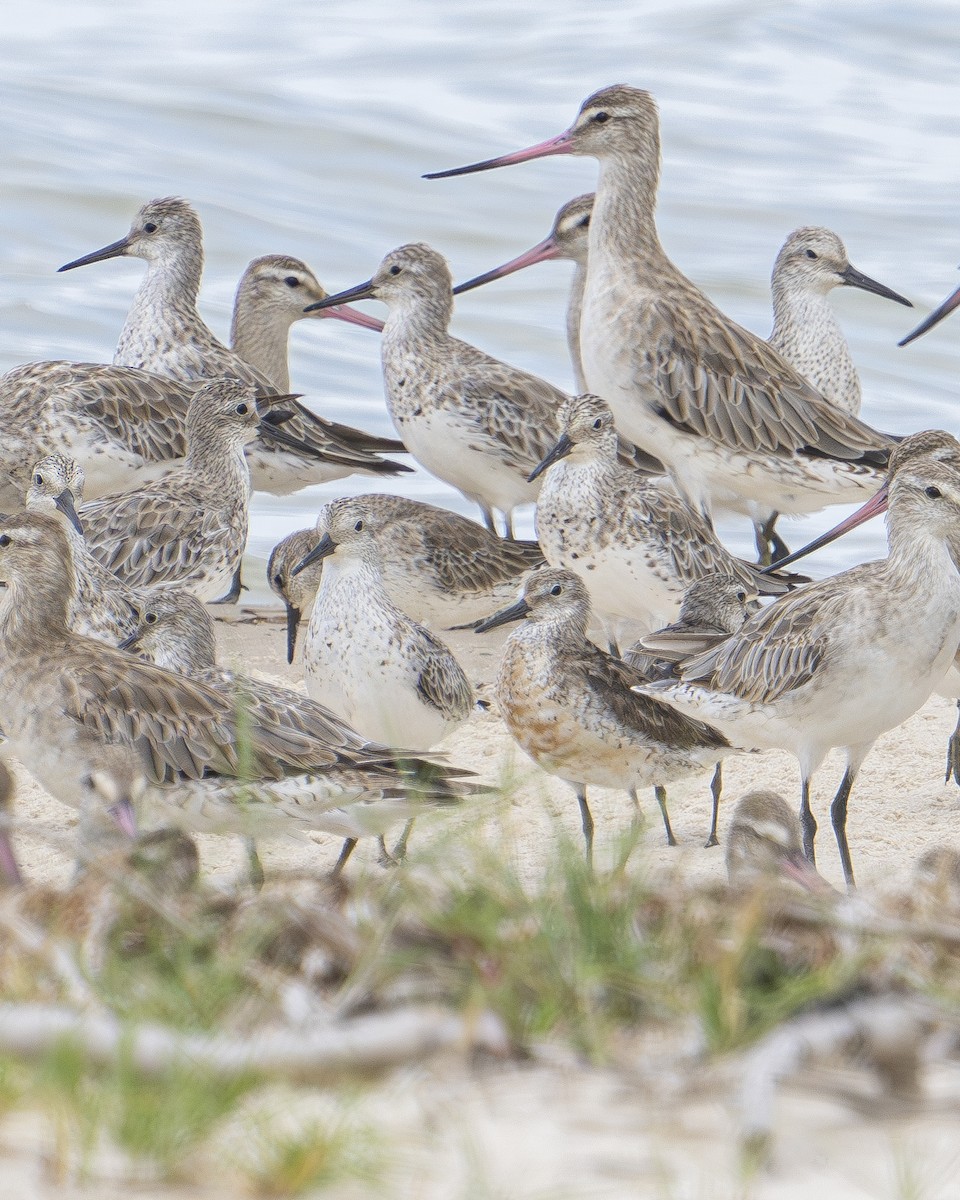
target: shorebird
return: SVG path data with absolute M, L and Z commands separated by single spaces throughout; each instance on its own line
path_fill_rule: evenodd
M 133 367 L 186 383 L 226 376 L 246 383 L 266 397 L 276 390 L 270 378 L 217 339 L 200 317 L 197 302 L 203 266 L 202 228 L 195 210 L 183 199 L 168 197 L 147 202 L 137 213 L 126 237 L 60 267 L 61 272 L 122 255 L 146 259 L 148 269 L 129 311 L 113 360 L 115 365 Z M 400 464 L 385 464 L 374 451 L 401 452 L 403 447 L 391 439 L 382 439 L 319 417 L 294 398 L 287 397 L 285 432 L 305 447 L 296 453 L 290 446 L 254 446 L 248 452 L 255 489 L 282 495 L 356 471 L 395 474 L 410 469 Z
M 239 566 L 246 542 L 250 481 L 243 448 L 255 435 L 260 421 L 252 390 L 241 382 L 213 380 L 198 391 L 187 414 L 187 456 L 183 464 L 159 480 L 131 492 L 105 496 L 82 505 L 78 511 L 89 552 L 131 587 L 145 587 L 174 582 L 190 589 L 203 600 L 215 600 L 229 587 L 228 599 L 236 599 L 239 592 Z
M 788 235 L 775 260 L 771 280 L 774 321 L 768 344 L 827 400 L 846 413 L 857 416 L 861 406 L 861 384 L 846 341 L 827 296 L 836 287 L 856 287 L 912 308 L 911 301 L 852 267 L 840 236 L 823 227 L 800 227 Z M 757 545 L 762 563 L 789 553 L 775 529 L 778 513 L 756 513 L 754 520 Z
M 505 643 L 496 685 L 497 705 L 511 735 L 541 768 L 573 785 L 578 800 L 588 860 L 592 860 L 593 820 L 587 799 L 587 785 L 628 790 L 637 805 L 636 789 L 653 785 L 669 844 L 675 844 L 667 809 L 665 783 L 710 769 L 731 747 L 723 736 L 701 722 L 680 717 L 669 706 L 630 691 L 644 677 L 586 639 L 591 601 L 580 578 L 567 570 L 547 567 L 526 576 L 520 600 L 479 624 L 477 633 L 527 618 Z
M 222 832 L 225 826 L 263 833 L 288 831 L 299 826 L 344 836 L 347 840 L 336 871 L 341 869 L 359 837 L 377 834 L 385 861 L 391 858 L 381 836 L 395 821 L 411 818 L 432 805 L 452 803 L 470 793 L 467 775 L 430 760 L 390 749 L 364 738 L 332 711 L 301 693 L 217 665 L 215 627 L 206 607 L 183 589 L 159 588 L 143 599 L 134 629 L 120 646 L 165 669 L 186 676 L 227 697 L 242 721 L 267 722 L 326 747 L 337 769 L 296 775 L 260 785 L 253 797 L 244 794 L 244 783 L 220 778 L 187 781 L 161 797 L 165 809 L 179 804 L 190 829 Z M 250 847 L 251 864 L 257 870 L 256 852 Z
M 580 349 L 580 334 L 581 314 L 588 256 L 589 227 L 594 197 L 591 192 L 577 197 L 561 207 L 556 216 L 550 234 L 544 240 L 517 257 L 502 265 L 454 287 L 453 292 L 457 295 L 534 264 L 553 259 L 572 260 L 576 267 L 570 290 L 566 318 L 567 339 L 577 392 L 582 393 L 588 390 L 583 372 Z
M 324 566 L 304 645 L 305 680 L 308 694 L 337 713 L 365 736 L 384 744 L 418 750 L 428 750 L 465 719 L 473 706 L 473 690 L 459 663 L 444 643 L 398 608 L 384 586 L 381 557 L 375 536 L 367 531 L 365 520 L 352 514 L 349 500 L 326 504 L 317 522 L 326 532 L 303 564 L 324 560 Z
M 386 494 L 370 494 L 338 500 L 338 512 L 343 521 L 362 521 L 366 535 L 376 547 L 384 587 L 392 602 L 413 620 L 438 631 L 470 625 L 515 596 L 523 574 L 545 562 L 538 542 L 500 538 L 467 517 L 426 503 Z M 326 533 L 326 514 L 321 514 L 315 531 L 299 531 L 281 542 L 270 557 L 271 585 L 287 604 L 289 662 L 300 614 L 306 612 L 321 581 L 322 560 L 310 561 L 310 553 Z M 307 567 L 294 573 L 292 568 L 307 559 Z
M 231 329 L 231 349 L 270 381 L 278 393 L 289 393 L 288 345 L 289 333 L 293 324 L 309 315 L 304 312 L 305 305 L 326 299 L 328 294 L 310 269 L 300 259 L 282 255 L 268 255 L 253 260 L 247 267 L 239 282 L 235 297 Z M 383 323 L 372 316 L 347 306 L 317 310 L 313 315 L 319 318 L 333 317 L 377 331 L 382 331 Z M 385 439 L 379 439 L 380 449 L 385 447 Z M 403 449 L 393 442 L 392 450 Z
M 708 522 L 668 485 L 647 479 L 617 462 L 617 436 L 610 407 L 596 395 L 586 394 L 564 402 L 558 414 L 561 437 L 534 470 L 535 475 L 546 473 L 535 513 L 538 537 L 548 563 L 574 571 L 588 588 L 595 611 L 607 617 L 640 620 L 651 630 L 678 618 L 685 590 L 699 578 L 720 573 L 736 577 L 748 592 L 783 593 L 790 583 L 761 574 L 756 568 L 733 557 L 719 541 Z
M 854 875 L 846 833 L 847 805 L 859 768 L 879 734 L 905 721 L 921 706 L 947 673 L 960 645 L 960 575 L 955 564 L 960 558 L 960 472 L 927 456 L 894 465 L 889 484 L 888 557 L 817 582 L 770 605 L 719 646 L 679 665 L 680 682 L 650 684 L 648 690 L 688 714 L 713 723 L 737 746 L 754 749 L 779 748 L 793 753 L 799 761 L 802 781 L 801 823 L 806 856 L 812 863 L 817 825 L 810 806 L 810 780 L 832 747 L 844 749 L 847 767 L 830 811 L 846 881 L 853 887 Z
M 27 510 L 45 512 L 59 518 L 68 536 L 76 584 L 68 616 L 68 625 L 76 633 L 114 645 L 134 631 L 138 617 L 138 608 L 145 593 L 127 585 L 93 557 L 85 543 L 82 524 L 75 509 L 83 500 L 84 473 L 75 461 L 63 455 L 55 454 L 48 456 L 35 465 L 31 485 L 27 492 L 25 506 Z
M 890 462 L 890 474 L 894 473 L 911 460 L 917 458 L 928 459 L 948 465 L 960 473 L 960 444 L 954 436 L 944 430 L 926 430 L 907 436 L 893 451 Z M 888 486 L 886 482 L 873 498 L 843 521 L 788 557 L 784 562 L 792 562 L 811 553 L 885 511 L 888 499 Z M 945 783 L 952 777 L 960 785 L 960 652 L 943 679 L 934 689 L 937 694 L 956 701 L 958 710 L 958 723 L 948 742 L 945 778 Z
M 833 503 L 855 502 L 876 489 L 892 440 L 833 407 L 767 344 L 726 317 L 673 265 L 660 244 L 654 217 L 660 162 L 659 117 L 651 94 L 622 84 L 600 90 L 585 101 L 573 125 L 564 133 L 534 147 L 466 167 L 432 174 L 428 178 L 467 173 L 554 154 L 589 154 L 600 159 L 600 173 L 589 233 L 589 263 L 583 305 L 581 347 L 586 384 L 611 405 L 621 433 L 664 462 L 680 492 L 707 517 L 715 506 L 742 509 L 751 502 L 782 513 L 807 513 Z
M 804 856 L 799 822 L 782 796 L 772 790 L 756 790 L 742 795 L 734 808 L 726 840 L 725 862 L 730 884 L 737 888 L 751 888 L 764 881 L 792 881 L 811 891 L 833 891 Z
M 283 538 L 271 551 L 267 565 L 267 577 L 269 585 L 285 606 L 287 643 L 287 662 L 293 664 L 298 634 L 301 621 L 310 615 L 323 570 L 322 559 L 295 573 L 295 569 L 317 544 L 318 537 L 315 527 L 296 531 Z
M 8 586 L 0 611 L 4 653 L 0 662 L 0 725 L 5 733 L 4 754 L 14 754 L 53 797 L 86 813 L 111 803 L 128 832 L 132 832 L 132 807 L 148 785 L 180 810 L 193 801 L 200 821 L 215 778 L 220 777 L 226 793 L 250 805 L 253 830 L 262 832 L 253 815 L 269 824 L 272 808 L 286 795 L 283 825 L 286 831 L 298 825 L 320 828 L 321 806 L 310 812 L 309 798 L 284 779 L 323 776 L 331 791 L 329 808 L 335 808 L 333 789 L 339 787 L 339 805 L 381 790 L 387 800 L 403 793 L 432 795 L 429 782 L 422 783 L 414 769 L 408 776 L 384 747 L 367 748 L 329 737 L 331 721 L 312 722 L 301 707 L 299 721 L 265 703 L 238 703 L 236 695 L 148 664 L 123 651 L 73 634 L 66 621 L 74 583 L 67 537 L 58 521 L 37 512 L 0 519 L 0 580 Z M 457 798 L 457 773 L 428 763 L 436 797 Z M 243 826 L 244 814 L 234 808 L 233 824 Z
M 387 407 L 404 444 L 418 462 L 479 506 L 488 529 L 495 531 L 494 511 L 504 513 L 507 535 L 512 536 L 512 512 L 517 506 L 535 502 L 540 487 L 528 478 L 556 437 L 556 412 L 567 394 L 541 378 L 508 365 L 447 332 L 453 308 L 452 280 L 446 260 L 430 246 L 417 242 L 389 252 L 370 280 L 306 308 L 308 312 L 362 298 L 376 298 L 389 306 L 381 342 L 381 352 Z M 660 470 L 660 466 L 630 447 L 623 451 L 649 470 Z

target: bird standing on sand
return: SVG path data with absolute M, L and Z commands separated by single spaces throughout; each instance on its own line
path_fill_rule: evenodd
M 521 619 L 524 623 L 506 639 L 495 691 L 501 715 L 515 741 L 545 770 L 569 782 L 577 793 L 588 860 L 592 860 L 594 824 L 587 798 L 587 785 L 627 789 L 637 805 L 636 789 L 653 785 L 669 844 L 675 844 L 666 804 L 665 783 L 710 769 L 731 747 L 723 735 L 701 722 L 678 717 L 669 706 L 630 691 L 643 677 L 622 662 L 596 647 L 586 636 L 590 606 L 589 596 L 578 575 L 548 566 L 526 577 L 521 599 L 477 626 L 478 633 Z
M 814 583 L 771 604 L 720 645 L 679 665 L 680 682 L 654 683 L 645 689 L 686 713 L 716 725 L 735 745 L 752 749 L 779 748 L 794 753 L 800 764 L 802 785 L 801 821 L 805 854 L 812 863 L 817 825 L 810 806 L 810 780 L 832 747 L 844 749 L 847 767 L 830 811 L 846 882 L 853 887 L 854 875 L 846 833 L 847 803 L 859 769 L 878 735 L 905 721 L 923 704 L 953 663 L 960 641 L 960 473 L 931 458 L 915 458 L 894 466 L 889 483 L 888 557 Z

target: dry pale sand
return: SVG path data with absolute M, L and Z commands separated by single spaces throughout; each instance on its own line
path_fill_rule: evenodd
M 728 1090 L 707 1072 L 700 1095 L 680 1094 L 669 1061 L 676 1048 L 652 1045 L 642 1079 L 612 1067 L 598 1069 L 561 1054 L 530 1065 L 472 1067 L 459 1060 L 432 1063 L 396 1074 L 363 1092 L 354 1103 L 354 1119 L 377 1129 L 392 1163 L 377 1196 L 437 1198 L 627 1197 L 720 1198 L 747 1195 L 763 1200 L 913 1198 L 931 1200 L 960 1196 L 960 1068 L 938 1063 L 927 1075 L 928 1105 L 911 1115 L 878 1116 L 875 1105 L 851 1103 L 842 1075 L 810 1078 L 785 1090 L 778 1103 L 773 1167 L 745 1190 L 736 1170 L 735 1115 Z M 914 860 L 930 846 L 960 841 L 960 789 L 943 783 L 944 751 L 957 714 L 953 704 L 935 697 L 905 725 L 881 738 L 862 771 L 851 805 L 848 833 L 863 893 L 906 886 Z M 510 806 L 485 811 L 482 805 L 435 822 L 449 837 L 452 822 L 499 822 L 520 867 L 534 873 L 558 817 L 578 836 L 578 812 L 571 790 L 537 770 L 513 745 L 493 711 L 476 714 L 445 746 L 451 760 L 495 781 L 508 772 L 518 783 Z M 706 777 L 669 788 L 670 809 L 680 848 L 667 849 L 652 794 L 641 854 L 652 872 L 706 879 L 722 876 L 722 851 L 702 849 L 709 821 L 709 781 Z M 103 1179 L 75 1192 L 44 1182 L 42 1149 L 50 1133 L 21 1114 L 0 1124 L 0 1196 L 130 1196 L 130 1186 Z M 286 666 L 280 617 L 261 610 L 242 610 L 218 624 L 223 662 L 301 686 L 301 665 Z M 725 765 L 725 813 L 744 790 L 759 785 L 775 787 L 793 802 L 799 794 L 796 763 L 784 754 L 770 753 L 729 759 Z M 449 636 L 482 695 L 489 698 L 503 631 L 483 637 L 467 633 Z M 813 808 L 821 821 L 818 866 L 835 885 L 843 881 L 827 815 L 841 767 L 831 759 L 818 780 Z M 321 870 L 333 864 L 339 846 L 333 839 L 269 844 L 263 848 L 264 869 L 310 864 Z M 21 772 L 17 816 L 39 826 L 67 831 L 74 814 L 44 795 Z M 22 864 L 30 877 L 67 881 L 72 867 L 68 857 L 39 837 L 20 838 Z M 596 792 L 593 808 L 597 827 L 597 862 L 632 816 L 627 795 Z M 135 1195 L 217 1197 L 236 1194 L 216 1165 L 186 1191 L 137 1186 Z M 243 869 L 241 847 L 227 839 L 201 838 L 205 869 L 224 875 Z M 361 847 L 349 871 L 377 870 L 372 847 Z M 287 1109 L 325 1103 L 323 1096 L 280 1099 Z M 368 1195 L 361 1185 L 341 1186 L 336 1196 Z

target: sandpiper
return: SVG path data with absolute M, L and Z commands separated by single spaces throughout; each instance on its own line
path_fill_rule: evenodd
M 268 379 L 278 393 L 289 393 L 288 345 L 289 333 L 293 324 L 309 315 L 304 312 L 305 305 L 326 299 L 328 294 L 307 265 L 297 258 L 283 255 L 267 255 L 253 260 L 247 267 L 239 282 L 235 297 L 231 329 L 231 349 Z M 320 318 L 333 317 L 377 331 L 382 331 L 383 323 L 372 316 L 347 306 L 318 310 L 313 315 Z M 371 435 L 372 449 L 386 449 L 394 452 L 402 447 L 384 444 L 390 439 L 375 439 Z
M 369 494 L 338 501 L 338 512 L 343 520 L 362 521 L 365 534 L 376 546 L 384 588 L 394 604 L 414 620 L 439 632 L 472 624 L 515 596 L 523 574 L 545 562 L 538 542 L 501 538 L 460 514 L 415 500 L 384 494 Z M 309 575 L 315 593 L 320 581 L 323 560 L 311 562 L 293 576 L 290 570 L 294 538 L 299 545 L 300 535 L 295 533 L 280 555 L 274 552 L 277 578 L 271 582 L 275 590 L 288 595 Z M 305 560 L 327 530 L 323 513 L 299 562 Z M 293 607 L 304 611 L 306 600 L 304 591 L 299 591 Z M 287 583 L 282 585 L 281 575 L 285 569 Z
M 389 252 L 369 281 L 308 307 L 309 312 L 356 299 L 375 298 L 389 305 L 380 346 L 387 406 L 405 446 L 419 463 L 479 505 L 488 529 L 495 531 L 494 511 L 504 513 L 507 536 L 512 536 L 512 510 L 535 501 L 540 487 L 528 477 L 556 438 L 556 411 L 567 395 L 545 380 L 506 364 L 447 333 L 453 307 L 452 279 L 445 259 L 429 246 L 417 242 Z M 646 456 L 641 456 L 646 469 L 661 469 Z M 637 457 L 632 446 L 623 453 Z
M 87 812 L 110 802 L 132 833 L 132 807 L 146 786 L 172 789 L 170 805 L 184 806 L 191 795 L 202 812 L 204 784 L 220 775 L 243 782 L 248 803 L 255 805 L 263 787 L 274 787 L 282 795 L 284 777 L 329 776 L 341 784 L 341 798 L 382 789 L 388 799 L 409 788 L 416 797 L 420 784 L 415 776 L 407 781 L 383 747 L 357 749 L 343 742 L 330 743 L 328 720 L 318 726 L 305 717 L 301 723 L 267 703 L 239 705 L 235 696 L 144 662 L 123 651 L 71 633 L 66 622 L 74 584 L 68 541 L 60 523 L 41 513 L 24 513 L 0 520 L 0 580 L 8 586 L 0 610 L 4 652 L 0 666 L 0 723 L 6 736 L 5 753 L 13 754 L 56 799 Z M 290 784 L 288 828 L 297 821 L 297 787 Z M 445 795 L 455 798 L 459 787 L 455 771 Z M 437 792 L 443 790 L 445 768 L 436 766 Z
M 790 233 L 776 257 L 771 279 L 774 325 L 767 342 L 805 379 L 815 387 L 824 398 L 851 415 L 858 416 L 861 405 L 861 384 L 849 348 L 828 297 L 835 287 L 856 287 L 912 308 L 911 301 L 852 267 L 840 236 L 828 229 L 820 227 L 801 227 Z M 784 556 L 788 550 L 775 531 L 777 513 L 756 514 L 755 530 L 761 562 Z
M 197 300 L 203 266 L 202 228 L 195 210 L 183 199 L 168 197 L 147 202 L 137 213 L 126 237 L 62 266 L 62 271 L 122 255 L 144 258 L 149 266 L 128 314 L 113 360 L 115 365 L 134 367 L 187 383 L 225 376 L 241 380 L 266 396 L 276 390 L 270 378 L 217 339 L 199 315 Z M 410 469 L 398 464 L 386 464 L 372 452 L 374 446 L 400 452 L 404 447 L 319 417 L 294 398 L 287 398 L 285 431 L 306 448 L 296 453 L 290 446 L 255 446 L 248 452 L 255 489 L 282 494 L 348 474 L 354 470 L 393 474 Z
M 397 820 L 408 820 L 430 807 L 464 798 L 471 790 L 468 774 L 411 754 L 400 757 L 394 750 L 367 740 L 327 708 L 299 692 L 218 666 L 214 625 L 206 607 L 183 589 L 159 588 L 143 599 L 134 629 L 120 646 L 163 668 L 190 677 L 231 700 L 241 722 L 250 720 L 282 728 L 317 747 L 317 770 L 258 785 L 253 795 L 244 783 L 220 778 L 187 781 L 160 797 L 164 807 L 180 805 L 188 827 L 197 831 L 238 830 L 256 836 L 305 828 L 338 834 L 348 839 L 337 869 L 343 866 L 358 837 L 377 834 L 383 855 L 387 854 L 381 835 Z
M 943 430 L 924 430 L 906 437 L 893 451 L 890 462 L 890 474 L 894 473 L 913 458 L 922 458 L 944 463 L 960 473 L 960 444 L 954 436 Z M 813 552 L 886 510 L 889 487 L 885 484 L 873 498 L 843 521 L 791 555 L 785 561 L 792 562 Z M 945 676 L 934 689 L 937 694 L 956 701 L 958 709 L 958 723 L 948 742 L 945 781 L 952 777 L 960 785 L 960 652 Z
M 456 658 L 444 643 L 398 608 L 384 586 L 380 553 L 374 536 L 367 532 L 365 520 L 349 511 L 350 501 L 333 501 L 323 509 L 317 523 L 326 533 L 303 562 L 325 561 L 304 645 L 305 682 L 309 694 L 345 719 L 363 735 L 384 744 L 418 750 L 430 749 L 467 717 L 473 705 L 473 690 Z
M 667 484 L 648 480 L 617 462 L 617 435 L 609 406 L 596 395 L 587 394 L 564 402 L 558 415 L 561 437 L 534 470 L 536 475 L 546 473 L 537 506 L 537 533 L 547 562 L 579 574 L 590 592 L 593 607 L 600 615 L 641 621 L 650 631 L 678 618 L 685 589 L 699 578 L 720 573 L 735 576 L 746 590 L 780 594 L 789 586 L 787 581 L 767 575 L 733 557 L 719 541 L 708 522 Z
M 757 609 L 757 592 L 744 584 L 743 580 L 733 575 L 718 573 L 700 578 L 689 586 L 684 594 L 677 621 L 641 638 L 624 656 L 626 661 L 646 672 L 647 660 L 655 658 L 668 662 L 678 662 L 712 648 L 731 634 L 738 632 Z
M 589 228 L 594 196 L 590 193 L 577 197 L 561 207 L 556 216 L 550 234 L 543 241 L 505 264 L 456 286 L 453 291 L 457 295 L 534 264 L 553 259 L 572 260 L 576 267 L 570 290 L 566 318 L 567 342 L 573 368 L 576 388 L 579 393 L 588 391 L 583 372 L 580 350 L 580 334 L 581 314 L 588 256 Z
M 730 884 L 737 888 L 751 888 L 762 882 L 791 881 L 810 891 L 823 892 L 832 890 L 804 856 L 799 822 L 784 798 L 776 792 L 769 790 L 758 790 L 743 794 L 734 808 L 726 838 L 725 862 Z
M 286 615 L 287 663 L 293 663 L 300 622 L 310 615 L 323 570 L 322 560 L 309 565 L 298 572 L 294 570 L 317 544 L 318 538 L 315 527 L 296 531 L 283 538 L 271 551 L 267 565 L 267 577 L 270 587 L 284 603 Z
M 716 725 L 735 745 L 757 749 L 777 747 L 794 753 L 800 764 L 802 784 L 801 820 L 805 853 L 812 863 L 817 825 L 810 806 L 810 780 L 831 747 L 841 747 L 846 755 L 846 770 L 830 811 L 847 884 L 855 884 L 846 831 L 847 804 L 859 768 L 877 737 L 914 714 L 944 677 L 960 645 L 960 580 L 955 563 L 960 554 L 960 472 L 931 458 L 913 458 L 892 470 L 889 487 L 888 558 L 856 567 L 777 600 L 716 648 L 682 663 L 678 670 L 681 682 L 648 684 L 650 691 L 686 712 Z
M 891 443 L 889 438 L 834 408 L 767 344 L 726 317 L 673 265 L 660 244 L 654 217 L 660 162 L 659 118 L 650 93 L 617 84 L 589 96 L 569 130 L 535 147 L 466 167 L 433 174 L 430 178 L 492 168 L 548 155 L 574 153 L 599 157 L 601 166 L 589 234 L 589 262 L 582 315 L 581 347 L 586 384 L 610 404 L 621 432 L 665 463 L 680 491 L 708 517 L 714 506 L 740 508 L 748 501 L 785 514 L 813 512 L 829 504 L 858 501 L 877 488 Z
M 178 582 L 203 600 L 214 600 L 224 594 L 235 600 L 239 590 L 239 568 L 246 541 L 250 481 L 243 448 L 255 436 L 260 421 L 252 389 L 238 381 L 216 380 L 205 385 L 194 397 L 187 415 L 188 453 L 183 465 L 161 479 L 130 492 L 106 496 L 82 505 L 79 511 L 87 546 L 97 559 L 133 588 Z
M 590 612 L 590 598 L 580 578 L 568 570 L 546 567 L 526 577 L 520 600 L 478 625 L 478 633 L 527 617 L 505 642 L 496 688 L 497 704 L 513 739 L 545 770 L 571 783 L 577 794 L 588 859 L 592 860 L 593 820 L 587 800 L 587 785 L 629 790 L 636 804 L 636 788 L 653 785 L 670 845 L 675 844 L 667 810 L 665 783 L 710 769 L 731 747 L 723 736 L 702 722 L 677 718 L 668 706 L 630 691 L 643 676 L 590 642 L 586 635 Z
M 68 616 L 69 627 L 76 633 L 113 645 L 131 634 L 136 627 L 139 606 L 144 593 L 128 586 L 98 561 L 87 548 L 76 506 L 83 502 L 84 473 L 75 461 L 63 455 L 53 454 L 35 464 L 31 485 L 27 492 L 25 505 L 28 511 L 46 512 L 59 517 L 69 539 L 76 584 Z

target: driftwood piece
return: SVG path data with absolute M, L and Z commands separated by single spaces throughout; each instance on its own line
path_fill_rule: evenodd
M 175 1066 L 192 1065 L 200 1071 L 227 1079 L 249 1074 L 308 1083 L 324 1083 L 344 1075 L 376 1073 L 444 1051 L 484 1051 L 501 1056 L 509 1052 L 509 1039 L 499 1019 L 488 1011 L 469 1017 L 438 1006 L 402 1008 L 332 1023 L 314 1031 L 273 1029 L 243 1036 L 186 1033 L 154 1024 L 129 1025 L 107 1015 L 78 1013 L 65 1007 L 22 1003 L 0 1005 L 0 1052 L 31 1058 L 44 1055 L 66 1038 L 80 1046 L 94 1065 L 110 1065 L 122 1056 L 145 1075 L 159 1074 Z

